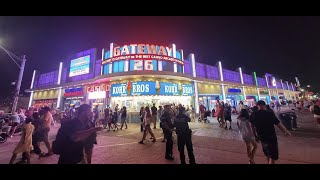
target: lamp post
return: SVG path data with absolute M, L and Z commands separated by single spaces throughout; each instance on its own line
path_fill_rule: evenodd
M 1 45 L 0 48 L 4 50 L 7 54 L 15 63 L 19 68 L 20 70 L 18 80 L 15 91 L 14 96 L 14 100 L 11 113 L 12 112 L 13 114 L 16 110 L 17 105 L 18 101 L 18 99 L 20 91 L 21 84 L 23 76 L 26 59 L 24 54 L 22 57 L 23 58 L 20 58 L 12 53 L 3 47 Z M 17 61 L 20 61 L 21 63 L 21 65 L 18 64 Z

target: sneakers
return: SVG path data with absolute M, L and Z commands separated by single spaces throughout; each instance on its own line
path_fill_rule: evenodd
M 152 142 L 156 142 L 156 139 L 153 139 Z
M 143 141 L 139 141 L 138 143 L 140 144 L 144 144 Z
M 166 142 L 166 140 L 164 139 L 160 142 Z
M 166 156 L 165 159 L 169 160 L 173 160 L 175 159 L 171 156 Z

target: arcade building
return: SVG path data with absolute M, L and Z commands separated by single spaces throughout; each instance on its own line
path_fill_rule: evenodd
M 153 103 L 157 106 L 168 104 L 182 104 L 186 107 L 192 105 L 198 113 L 199 109 L 199 104 L 203 104 L 206 108 L 210 110 L 214 108 L 217 100 L 221 100 L 234 106 L 238 105 L 239 101 L 243 101 L 246 105 L 251 106 L 258 100 L 265 100 L 268 104 L 272 100 L 297 100 L 299 93 L 296 86 L 290 82 L 278 79 L 271 74 L 266 74 L 262 77 L 257 77 L 256 71 L 249 74 L 243 73 L 241 67 L 234 71 L 223 68 L 220 61 L 215 65 L 209 65 L 197 62 L 194 54 L 184 55 L 183 49 L 177 49 L 175 43 L 167 46 L 151 44 L 124 44 L 118 45 L 111 42 L 110 47 L 102 49 L 102 55 L 98 57 L 96 48 L 83 51 L 72 55 L 59 64 L 55 71 L 44 73 L 34 70 L 31 85 L 27 92 L 31 92 L 29 106 L 39 107 L 46 106 L 63 110 L 74 105 L 77 107 L 84 103 L 90 104 L 92 106 L 97 106 L 101 111 L 108 106 L 114 108 L 116 104 L 127 107 L 129 122 L 139 122 L 139 111 L 142 106 L 152 106 Z

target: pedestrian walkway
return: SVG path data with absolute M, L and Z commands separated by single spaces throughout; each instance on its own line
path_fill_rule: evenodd
M 153 130 L 158 142 L 152 143 L 150 139 L 150 135 L 148 135 L 144 145 L 138 144 L 143 134 L 141 133 L 139 124 L 128 124 L 128 129 L 116 131 L 108 131 L 104 130 L 98 133 L 97 139 L 98 143 L 94 148 L 92 163 L 95 164 L 179 164 L 179 154 L 177 148 L 177 139 L 174 134 L 173 156 L 175 157 L 175 161 L 168 161 L 164 159 L 165 143 L 160 142 L 163 137 L 162 130 L 158 128 Z M 193 122 L 189 124 L 193 132 L 192 138 L 195 157 L 198 164 L 248 164 L 245 145 L 239 135 L 236 124 L 236 116 L 232 116 L 232 130 L 220 128 L 215 118 L 210 117 L 210 123 L 203 123 Z M 278 130 L 277 131 L 279 143 L 279 157 L 278 164 L 291 164 L 320 163 L 320 129 L 311 125 L 314 123 L 311 113 L 300 114 L 298 120 L 300 128 L 292 132 L 292 136 L 288 137 Z M 0 164 L 8 164 L 13 149 L 20 139 L 20 135 L 9 139 L 6 143 L 0 145 Z M 47 158 L 38 159 L 37 155 L 32 155 L 31 159 L 31 163 L 36 164 L 56 164 L 58 160 L 57 154 Z M 265 157 L 259 144 L 256 160 L 256 164 L 265 164 Z M 55 135 L 60 125 L 56 125 L 56 127 L 52 128 L 49 135 L 52 142 L 55 138 Z M 46 152 L 44 144 L 40 147 Z

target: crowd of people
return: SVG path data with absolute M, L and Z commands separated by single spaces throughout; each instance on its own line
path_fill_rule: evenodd
M 18 127 L 22 124 L 21 137 L 20 141 L 13 151 L 10 163 L 14 163 L 18 153 L 22 153 L 22 160 L 18 163 L 30 163 L 30 153 L 38 154 L 40 159 L 42 157 L 47 157 L 55 154 L 59 155 L 59 164 L 91 163 L 94 144 L 97 144 L 97 132 L 104 129 L 116 131 L 128 128 L 127 122 L 127 111 L 125 105 L 120 109 L 118 104 L 112 110 L 109 106 L 103 110 L 103 119 L 100 118 L 98 106 L 92 107 L 86 104 L 84 104 L 77 108 L 74 106 L 64 112 L 60 117 L 61 126 L 57 133 L 56 138 L 51 144 L 49 140 L 49 133 L 51 128 L 55 123 L 53 115 L 58 113 L 48 107 L 44 107 L 39 109 L 31 108 L 27 110 L 20 109 L 5 120 L 1 127 L 6 130 L 10 137 L 14 134 Z M 177 141 L 181 164 L 186 164 L 185 160 L 184 147 L 187 147 L 190 164 L 195 164 L 195 158 L 193 153 L 192 138 L 192 132 L 189 127 L 188 122 L 195 121 L 195 111 L 193 107 L 172 104 L 156 107 L 154 103 L 152 107 L 147 106 L 140 109 L 140 114 L 141 126 L 140 131 L 144 133 L 139 143 L 143 145 L 149 133 L 153 143 L 157 141 L 151 129 L 157 129 L 157 121 L 160 121 L 160 127 L 164 136 L 162 142 L 166 142 L 166 147 L 164 158 L 168 160 L 174 160 L 173 153 L 173 132 L 177 133 Z M 278 110 L 278 106 L 273 107 L 260 100 L 252 108 L 248 108 L 241 101 L 237 107 L 237 126 L 239 131 L 246 146 L 248 159 L 250 164 L 255 164 L 255 154 L 260 143 L 269 164 L 273 164 L 278 158 L 278 144 L 274 126 L 275 125 L 288 136 L 291 133 L 284 127 L 276 116 L 274 112 Z M 232 109 L 230 105 L 218 100 L 215 109 L 212 113 L 212 117 L 216 117 L 220 128 L 231 129 L 231 120 Z M 300 110 L 301 104 L 304 109 L 309 109 L 320 128 L 320 100 L 306 101 L 288 102 L 288 106 Z M 200 105 L 199 112 L 199 120 L 204 119 L 207 111 L 203 105 Z M 40 148 L 40 142 L 44 142 L 48 152 L 44 153 Z M 3 111 L 0 111 L 0 118 L 4 117 Z M 119 116 L 121 124 L 118 125 Z

